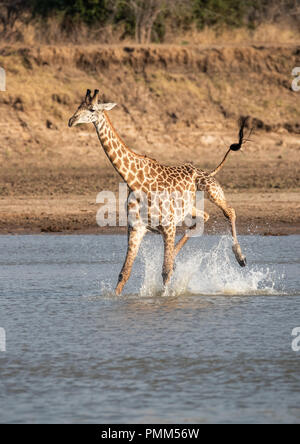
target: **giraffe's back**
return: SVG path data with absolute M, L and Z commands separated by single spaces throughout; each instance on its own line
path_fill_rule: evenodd
M 145 158 L 145 164 L 143 169 L 138 173 L 138 182 L 142 191 L 146 193 L 149 192 L 161 192 L 165 191 L 172 192 L 183 192 L 185 191 L 196 192 L 196 180 L 198 173 L 196 168 L 191 164 L 186 164 L 179 166 L 167 166 L 159 164 L 157 161 Z M 137 186 L 136 188 L 135 192 L 138 188 Z

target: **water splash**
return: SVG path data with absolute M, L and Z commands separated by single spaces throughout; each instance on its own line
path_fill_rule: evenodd
M 141 248 L 141 252 L 143 259 L 145 269 L 144 270 L 144 280 L 142 286 L 140 290 L 140 295 L 143 297 L 150 296 L 154 296 L 159 294 L 163 292 L 164 288 L 163 289 L 162 276 L 161 276 L 163 261 L 163 252 L 162 243 L 160 246 L 156 239 L 155 245 L 148 240 L 145 241 Z
M 159 293 L 166 295 L 181 295 L 186 294 L 209 295 L 252 295 L 256 294 L 267 295 L 275 294 L 279 292 L 276 287 L 280 280 L 276 273 L 269 268 L 254 266 L 249 266 L 245 269 L 240 268 L 237 264 L 233 255 L 231 238 L 223 235 L 217 243 L 210 247 L 203 245 L 200 251 L 194 247 L 190 247 L 186 249 L 184 255 L 179 257 L 176 262 L 176 269 L 174 275 L 167 291 L 163 291 L 161 272 L 163 251 L 162 246 L 155 242 L 147 240 L 142 249 L 142 254 L 145 266 L 144 280 L 140 292 L 141 297 L 155 295 Z
M 82 295 L 83 299 L 88 302 L 96 302 L 100 300 L 103 301 L 103 300 L 107 300 L 111 301 L 113 298 L 117 298 L 112 282 L 111 282 L 107 280 L 99 281 L 100 291 L 98 291 L 94 294 Z

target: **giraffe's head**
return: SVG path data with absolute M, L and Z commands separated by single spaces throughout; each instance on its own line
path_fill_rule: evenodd
M 90 90 L 87 90 L 86 96 L 85 98 L 69 121 L 69 127 L 75 126 L 79 124 L 88 123 L 93 123 L 101 120 L 104 111 L 108 111 L 114 108 L 117 105 L 114 103 L 99 103 L 99 90 L 95 90 L 93 97 Z

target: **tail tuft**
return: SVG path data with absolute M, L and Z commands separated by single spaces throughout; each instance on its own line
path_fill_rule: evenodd
M 221 163 L 214 171 L 210 173 L 210 176 L 214 176 L 221 170 L 225 163 L 228 156 L 231 151 L 235 151 L 236 152 L 240 150 L 245 142 L 249 141 L 249 137 L 251 136 L 253 129 L 253 127 L 250 131 L 250 133 L 248 139 L 244 139 L 244 130 L 248 122 L 249 118 L 250 117 L 241 117 L 239 121 L 240 128 L 239 135 L 239 142 L 231 145 L 222 162 Z
M 239 151 L 242 147 L 246 140 L 244 138 L 244 130 L 248 122 L 249 118 L 248 116 L 246 117 L 241 117 L 239 121 L 240 126 L 239 137 L 239 142 L 231 145 L 230 148 L 230 150 L 235 151 Z M 250 136 L 252 132 L 252 130 L 251 129 Z
M 234 144 L 233 143 L 230 147 L 230 150 L 235 151 L 239 151 L 241 149 L 242 145 L 238 143 Z

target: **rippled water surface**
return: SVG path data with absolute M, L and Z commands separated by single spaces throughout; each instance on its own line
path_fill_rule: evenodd
M 242 269 L 235 263 L 229 237 L 208 236 L 192 239 L 178 258 L 175 275 L 168 291 L 163 292 L 161 281 L 161 265 L 162 245 L 159 237 L 150 236 L 145 239 L 131 278 L 122 297 L 115 297 L 113 291 L 126 251 L 126 236 L 0 236 L 0 327 L 6 330 L 6 352 L 0 352 L 0 422 L 19 423 L 136 423 L 259 423 L 300 423 L 300 353 L 292 350 L 292 330 L 300 325 L 300 236 L 282 237 L 241 237 L 241 243 L 248 256 L 248 269 Z

